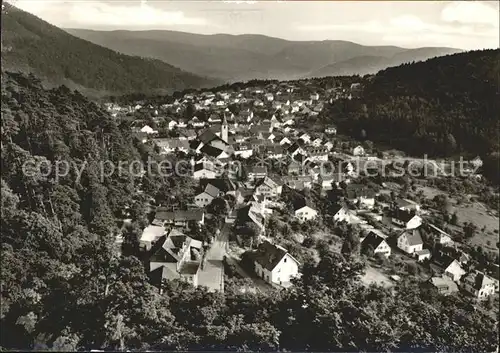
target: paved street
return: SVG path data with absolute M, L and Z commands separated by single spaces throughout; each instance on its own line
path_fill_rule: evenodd
M 210 291 L 218 291 L 216 290 L 224 291 L 224 272 L 223 259 L 228 243 L 230 228 L 230 224 L 224 224 L 219 235 L 218 234 L 209 250 L 207 251 L 206 258 L 203 268 L 200 271 L 198 277 L 198 285 L 208 287 Z

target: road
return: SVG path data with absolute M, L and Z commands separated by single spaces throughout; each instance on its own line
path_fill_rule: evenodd
M 220 232 L 216 237 L 210 248 L 206 254 L 203 266 L 198 275 L 198 285 L 208 287 L 209 291 L 224 291 L 224 271 L 223 260 L 228 244 L 230 229 L 230 225 L 225 223 Z

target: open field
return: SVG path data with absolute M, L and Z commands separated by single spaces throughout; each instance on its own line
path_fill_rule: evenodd
M 393 286 L 394 284 L 389 278 L 389 277 L 384 274 L 379 270 L 368 265 L 367 265 L 365 270 L 365 274 L 361 277 L 361 281 L 366 285 L 369 285 L 373 283 L 380 285 L 384 287 L 389 288 Z
M 478 230 L 473 238 L 469 240 L 469 243 L 474 246 L 479 245 L 488 250 L 497 251 L 496 243 L 499 241 L 499 218 L 492 215 L 493 214 L 488 214 L 488 209 L 482 203 L 476 202 L 472 202 L 474 203 L 457 206 L 455 205 L 454 210 L 457 214 L 460 224 L 467 222 L 471 222 L 477 226 Z M 480 229 L 486 227 L 484 232 Z

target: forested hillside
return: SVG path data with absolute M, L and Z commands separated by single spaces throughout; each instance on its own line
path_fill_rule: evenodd
M 181 70 L 162 61 L 121 54 L 73 36 L 58 28 L 30 14 L 4 3 L 2 10 L 2 66 L 4 70 L 32 72 L 44 79 L 48 83 L 57 85 L 62 84 L 95 94 L 101 93 L 162 92 L 170 92 L 187 88 L 214 85 L 220 82 L 214 79 L 207 79 Z
M 354 74 L 372 73 L 389 66 L 459 52 L 459 49 L 437 47 L 432 48 L 407 49 L 394 46 L 364 46 L 353 42 L 338 40 L 310 41 L 293 41 L 253 34 L 232 35 L 224 34 L 204 35 L 163 30 L 127 31 L 123 30 L 113 31 L 100 31 L 81 29 L 65 29 L 70 34 L 125 54 L 138 55 L 159 59 L 188 71 L 204 76 L 219 77 L 231 82 L 255 79 L 279 79 L 286 80 L 325 75 Z M 346 60 L 349 66 L 344 68 Z
M 64 88 L 45 90 L 35 77 L 6 73 L 2 77 L 1 176 L 2 180 L 1 267 L 1 345 L 3 349 L 64 351 L 98 349 L 210 350 L 385 351 L 426 351 L 481 352 L 492 351 L 498 344 L 497 328 L 494 321 L 480 311 L 475 311 L 462 297 L 446 297 L 429 293 L 410 282 L 399 284 L 394 292 L 378 287 L 363 287 L 356 278 L 364 270 L 362 263 L 325 250 L 318 265 L 304 264 L 302 279 L 291 290 L 268 294 L 239 293 L 229 280 L 224 294 L 207 293 L 203 288 L 194 289 L 187 283 L 167 282 L 162 295 L 148 283 L 142 262 L 125 249 L 137 246 L 137 231 L 145 224 L 145 194 L 167 195 L 183 189 L 182 178 L 159 180 L 147 177 L 141 181 L 146 194 L 135 193 L 140 180 L 123 170 L 120 176 L 100 177 L 100 165 L 105 161 L 128 161 L 159 157 L 128 135 L 129 128 L 117 125 L 104 111 L 78 93 Z M 113 249 L 114 233 L 126 209 L 132 221 L 130 232 L 125 235 L 124 252 L 119 256 Z M 58 179 L 47 170 L 56 161 L 72 162 L 71 172 Z M 32 168 L 37 162 L 43 169 Z
M 381 71 L 366 81 L 362 98 L 338 102 L 325 113 L 328 117 L 336 121 L 342 129 L 356 135 L 365 130 L 367 139 L 392 145 L 416 155 L 448 156 L 466 153 L 466 157 L 478 155 L 486 159 L 498 158 L 499 144 L 498 136 L 500 109 L 499 76 L 500 68 L 500 50 L 485 50 L 457 54 L 431 59 L 424 62 L 403 65 Z

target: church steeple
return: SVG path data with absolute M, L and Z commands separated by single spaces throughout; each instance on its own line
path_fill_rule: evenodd
M 229 127 L 227 121 L 226 114 L 224 114 L 223 120 L 221 126 L 221 138 L 224 142 L 228 143 L 228 129 Z

